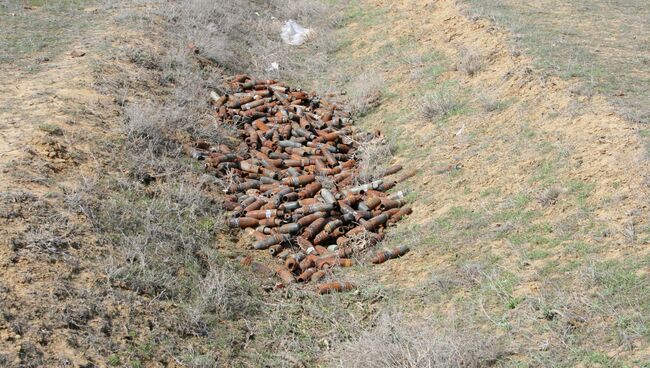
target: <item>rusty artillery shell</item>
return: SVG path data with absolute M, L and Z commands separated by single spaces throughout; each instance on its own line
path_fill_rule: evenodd
M 300 261 L 302 261 L 305 257 L 306 256 L 302 253 L 299 253 L 288 256 L 285 262 L 285 265 L 289 270 L 294 271 L 298 269 Z
M 300 198 L 299 197 L 298 193 L 294 192 L 289 192 L 291 193 L 284 194 L 281 199 L 283 203 L 284 202 L 291 202 L 296 201 Z
M 251 212 L 252 213 L 257 214 L 256 210 L 257 210 L 263 206 L 266 202 L 266 200 L 261 198 L 260 198 L 258 199 L 257 199 L 253 202 L 245 207 L 243 211 L 247 213 Z M 255 218 L 259 218 L 261 217 L 253 216 L 247 216 L 250 217 Z M 267 218 L 264 216 L 260 218 Z
M 413 210 L 409 207 L 402 207 L 396 214 L 392 215 L 390 219 L 389 218 L 389 223 L 395 223 L 402 219 L 403 217 L 411 214 Z
M 394 165 L 390 167 L 386 169 L 385 169 L 381 175 L 382 177 L 394 174 L 402 170 L 402 166 L 400 165 Z
M 327 223 L 327 219 L 320 217 L 314 221 L 304 230 L 303 235 L 307 240 L 311 240 L 312 239 L 319 233 L 320 233 L 326 224 Z
M 377 197 L 370 197 L 363 202 L 358 205 L 359 209 L 364 211 L 368 211 L 372 210 L 381 204 L 381 199 Z
M 323 189 L 320 190 L 320 194 L 323 199 L 325 202 L 326 203 L 332 204 L 337 202 L 337 201 L 333 193 L 329 190 L 323 188 Z
M 412 169 L 403 173 L 399 178 L 395 180 L 397 183 L 401 183 L 414 176 L 417 174 L 417 170 L 413 169 Z
M 323 243 L 327 241 L 332 235 L 330 232 L 322 231 L 315 236 L 313 240 L 313 244 L 318 245 Z
M 279 278 L 282 280 L 283 284 L 288 285 L 294 283 L 295 281 L 294 277 L 290 270 L 288 269 L 283 265 L 280 265 L 276 266 L 275 271 Z
M 379 264 L 391 259 L 400 257 L 407 253 L 410 249 L 406 246 L 400 246 L 391 250 L 383 251 L 378 252 L 374 258 L 370 261 L 374 264 Z
M 263 210 L 258 210 L 246 211 L 246 215 L 244 216 L 259 219 L 266 219 L 274 217 L 280 217 L 284 214 L 281 210 L 273 209 L 267 209 Z
M 330 233 L 336 228 L 342 225 L 343 225 L 343 221 L 339 219 L 333 219 L 329 221 L 328 221 L 326 225 L 324 226 L 323 231 L 326 233 Z
M 369 220 L 365 221 L 362 225 L 366 230 L 371 231 L 387 222 L 388 218 L 388 215 L 384 214 L 380 214 L 380 215 L 374 217 Z
M 304 282 L 309 281 L 313 274 L 317 272 L 319 270 L 316 268 L 313 267 L 305 269 L 297 278 L 297 281 L 300 282 Z
M 321 190 L 322 186 L 319 182 L 312 182 L 304 187 L 298 194 L 301 199 L 306 198 L 314 197 L 319 190 Z
M 317 256 L 313 254 L 308 254 L 304 259 L 299 262 L 299 268 L 304 271 L 305 270 L 309 268 L 314 267 L 315 263 L 315 260 L 319 258 Z
M 241 228 L 254 227 L 258 225 L 259 223 L 257 219 L 245 217 L 242 217 L 238 218 L 234 218 L 229 220 L 229 226 L 234 228 L 238 227 Z
M 317 286 L 317 290 L 318 294 L 326 294 L 334 292 L 344 292 L 349 291 L 354 289 L 356 287 L 352 283 L 348 282 L 332 282 L 323 284 Z M 313 274 L 312 277 L 313 279 Z
M 385 199 L 385 198 L 381 200 L 381 204 L 379 206 L 379 210 L 384 211 L 401 207 L 404 203 L 400 200 L 395 200 Z
M 281 244 L 274 244 L 268 248 L 271 255 L 274 256 L 278 255 L 284 248 Z
M 285 185 L 296 187 L 301 186 L 303 186 L 316 180 L 314 175 L 300 175 L 302 176 L 295 177 L 291 177 L 282 179 L 281 183 Z
M 331 256 L 319 258 L 315 260 L 315 265 L 318 269 L 322 269 L 331 268 L 335 266 L 346 267 L 351 267 L 355 265 L 354 260 L 345 258 L 340 258 L 336 255 Z
M 315 282 L 319 281 L 321 279 L 326 276 L 327 273 L 326 272 L 322 270 L 318 270 L 312 275 L 310 281 Z
M 314 204 L 302 207 L 296 209 L 296 212 L 306 215 L 317 212 L 326 212 L 334 209 L 335 208 L 334 204 L 321 203 L 319 204 Z
M 259 250 L 266 249 L 273 245 L 281 243 L 287 240 L 286 236 L 282 234 L 277 234 L 268 237 L 255 243 L 253 246 L 254 248 Z
M 317 219 L 325 217 L 325 212 L 316 212 L 309 215 L 307 215 L 301 218 L 297 221 L 302 227 L 307 227 Z
M 291 234 L 299 232 L 301 228 L 301 227 L 298 223 L 291 223 L 280 226 L 277 231 L 284 234 L 291 233 Z

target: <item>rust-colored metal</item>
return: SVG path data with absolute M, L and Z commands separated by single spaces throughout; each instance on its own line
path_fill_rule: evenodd
M 301 273 L 297 278 L 297 281 L 300 282 L 305 282 L 309 281 L 313 274 L 317 272 L 318 270 L 317 268 L 311 267 L 312 268 L 308 268 Z
M 240 217 L 242 218 L 234 218 L 229 220 L 229 226 L 232 227 L 236 228 L 237 227 L 241 228 L 254 227 L 258 225 L 259 223 L 257 219 L 245 217 Z
M 273 256 L 275 256 L 279 254 L 285 248 L 280 244 L 276 244 L 269 247 L 269 253 Z
M 398 191 L 389 195 L 386 191 L 416 174 L 415 170 L 403 172 L 401 165 L 393 165 L 378 173 L 376 181 L 358 184 L 359 168 L 355 159 L 361 144 L 382 135 L 379 131 L 366 133 L 354 126 L 351 114 L 339 104 L 273 80 L 256 80 L 242 74 L 230 78 L 224 93 L 212 94 L 211 100 L 218 123 L 231 125 L 237 131 L 227 146 L 203 140 L 184 145 L 186 152 L 195 159 L 202 160 L 206 171 L 219 177 L 228 184 L 224 191 L 228 194 L 222 199 L 223 207 L 232 212 L 227 224 L 234 228 L 246 228 L 254 242 L 253 249 L 266 249 L 275 257 L 273 262 L 282 264 L 268 268 L 247 258 L 246 264 L 258 269 L 260 274 L 274 273 L 287 285 L 295 282 L 296 275 L 300 282 L 315 282 L 332 273 L 333 268 L 353 266 L 352 254 L 373 246 L 383 237 L 388 223 L 394 223 L 412 212 L 411 208 L 403 207 L 405 191 Z M 353 289 L 350 283 L 322 284 L 322 293 Z M 384 258 L 398 254 L 393 251 L 381 253 Z
M 326 219 L 321 217 L 312 222 L 304 231 L 303 234 L 306 239 L 310 240 L 314 238 L 319 232 L 321 232 L 327 223 Z
M 409 207 L 402 207 L 398 212 L 391 216 L 389 220 L 387 221 L 390 223 L 395 223 L 402 219 L 403 217 L 411 214 L 413 210 Z
M 275 271 L 278 277 L 282 280 L 283 284 L 287 285 L 291 284 L 295 282 L 295 279 L 291 271 L 283 265 L 280 265 L 276 266 Z
M 282 243 L 283 242 L 287 239 L 285 235 L 281 234 L 277 234 L 268 237 L 255 243 L 253 246 L 256 249 L 260 250 L 269 248 L 271 246 Z
M 374 264 L 380 264 L 390 259 L 396 258 L 400 257 L 410 251 L 409 247 L 405 246 L 400 246 L 391 250 L 383 251 L 378 252 L 374 258 L 370 261 Z
M 356 287 L 352 283 L 348 282 L 331 282 L 323 284 L 317 286 L 317 290 L 318 294 L 328 294 L 334 292 L 344 292 L 353 290 Z

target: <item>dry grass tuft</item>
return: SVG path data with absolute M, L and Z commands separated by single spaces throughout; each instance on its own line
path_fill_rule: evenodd
M 454 114 L 464 106 L 464 103 L 457 94 L 447 89 L 441 89 L 441 90 L 425 95 L 420 106 L 421 113 L 424 118 L 430 120 L 443 119 Z
M 352 83 L 350 95 L 350 106 L 352 110 L 358 117 L 366 115 L 375 108 L 381 104 L 382 90 L 385 84 L 384 79 L 376 74 L 363 73 Z
M 478 73 L 483 66 L 483 59 L 481 55 L 476 51 L 472 49 L 464 48 L 460 51 L 459 60 L 457 65 L 457 69 L 471 77 Z
M 486 112 L 493 112 L 502 109 L 504 106 L 503 102 L 499 101 L 498 99 L 493 96 L 489 94 L 481 94 L 478 98 L 478 102 L 482 109 Z
M 356 158 L 358 162 L 359 174 L 356 180 L 360 183 L 366 183 L 381 178 L 387 163 L 391 161 L 392 155 L 391 148 L 384 138 L 376 138 L 361 144 L 356 154 Z
M 343 367 L 383 368 L 392 367 L 478 367 L 494 364 L 498 358 L 500 350 L 496 347 L 495 337 L 487 335 L 483 335 L 474 329 L 459 329 L 431 321 L 411 321 L 399 314 L 384 314 L 379 319 L 375 327 L 369 330 L 362 332 L 359 338 L 342 345 L 334 360 L 336 366 Z

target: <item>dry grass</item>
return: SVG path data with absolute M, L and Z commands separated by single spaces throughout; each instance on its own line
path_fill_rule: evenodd
M 359 338 L 343 345 L 337 352 L 336 366 L 343 367 L 360 367 L 377 368 L 400 367 L 422 368 L 429 367 L 480 367 L 492 365 L 497 359 L 501 351 L 496 345 L 495 335 L 482 334 L 474 329 L 462 329 L 454 328 L 452 323 L 443 323 L 420 319 L 412 320 L 405 316 L 398 314 L 383 314 L 377 321 L 375 327 L 362 333 Z
M 536 57 L 536 66 L 546 72 L 566 78 L 575 78 L 581 85 L 580 90 L 586 95 L 602 93 L 610 97 L 610 101 L 617 105 L 622 115 L 635 122 L 650 122 L 650 109 L 646 103 L 650 90 L 650 74 L 647 67 L 650 62 L 650 40 L 647 19 L 650 11 L 645 0 L 618 1 L 598 0 L 577 0 L 567 3 L 554 0 L 542 0 L 534 3 L 511 0 L 466 0 L 468 11 L 474 17 L 480 16 L 488 18 L 511 31 L 515 44 Z M 575 14 L 580 14 L 580 21 L 575 21 Z M 540 16 L 540 11 L 544 11 L 544 16 Z
M 503 109 L 505 104 L 492 95 L 485 93 L 479 95 L 477 99 L 479 104 L 483 110 L 483 111 L 488 112 L 492 112 L 497 111 Z
M 458 70 L 466 74 L 471 77 L 478 73 L 483 66 L 484 62 L 482 57 L 476 50 L 468 48 L 464 48 L 460 50 L 457 68 Z
M 356 180 L 360 183 L 366 183 L 381 178 L 386 165 L 392 158 L 391 147 L 384 138 L 376 138 L 369 141 L 361 143 L 361 144 L 355 156 L 358 162 L 359 174 Z
M 424 96 L 420 104 L 420 111 L 423 117 L 428 120 L 434 120 L 443 119 L 452 115 L 460 111 L 464 105 L 464 101 L 460 98 L 458 94 L 445 88 L 443 88 Z
M 379 105 L 381 103 L 382 89 L 384 88 L 385 82 L 383 78 L 377 74 L 369 73 L 364 73 L 360 75 L 352 82 L 349 95 L 349 104 L 352 111 L 359 117 L 366 115 Z
M 298 1 L 274 0 L 266 3 L 227 1 L 216 2 L 201 0 L 194 0 L 186 2 L 162 2 L 158 12 L 171 24 L 175 36 L 183 46 L 191 46 L 196 54 L 209 60 L 232 72 L 247 73 L 261 77 L 270 77 L 294 81 L 308 79 L 308 75 L 321 71 L 327 61 L 326 55 L 336 47 L 330 31 L 339 22 L 331 6 L 319 1 Z M 309 40 L 310 48 L 287 46 L 280 40 L 279 33 L 284 21 L 292 19 L 312 30 L 316 36 Z M 279 70 L 274 70 L 269 67 L 275 62 L 279 64 Z

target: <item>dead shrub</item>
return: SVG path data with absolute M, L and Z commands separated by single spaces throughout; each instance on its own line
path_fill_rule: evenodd
M 355 157 L 358 160 L 359 174 L 356 180 L 360 183 L 366 183 L 381 178 L 387 163 L 391 160 L 392 156 L 391 148 L 384 138 L 375 138 L 360 145 Z
M 462 72 L 471 77 L 478 73 L 483 66 L 483 61 L 482 57 L 475 49 L 464 48 L 460 50 L 459 60 L 457 65 L 457 69 Z
M 343 344 L 337 352 L 333 360 L 335 366 L 344 367 L 382 368 L 387 367 L 479 367 L 493 364 L 497 361 L 499 353 L 494 336 L 481 333 L 475 329 L 462 329 L 438 322 L 418 319 L 413 320 L 399 314 L 384 314 L 379 319 L 374 327 L 361 333 L 357 339 Z
M 326 55 L 334 49 L 336 44 L 330 31 L 337 23 L 337 18 L 331 18 L 332 6 L 320 1 L 301 1 L 274 0 L 267 2 L 251 2 L 191 0 L 183 2 L 162 2 L 158 11 L 169 23 L 175 37 L 181 45 L 193 47 L 196 54 L 213 62 L 231 72 L 240 73 L 248 73 L 261 77 L 270 77 L 298 79 L 302 76 L 321 71 L 327 61 Z M 297 48 L 283 44 L 279 35 L 283 22 L 289 19 L 293 19 L 311 29 L 315 36 L 310 40 L 308 48 Z M 278 63 L 279 69 L 270 68 L 271 63 Z
M 491 112 L 499 110 L 505 107 L 503 103 L 493 96 L 488 94 L 482 94 L 478 96 L 478 101 L 483 111 L 487 112 Z
M 422 116 L 426 119 L 434 120 L 435 119 L 442 119 L 454 114 L 464 106 L 464 102 L 460 98 L 458 94 L 447 89 L 441 89 L 432 93 L 425 95 L 421 102 L 420 108 Z
M 369 113 L 373 109 L 377 107 L 381 103 L 382 92 L 385 82 L 383 78 L 375 74 L 367 73 L 363 73 L 353 82 L 350 88 L 350 107 L 357 116 L 363 116 Z

